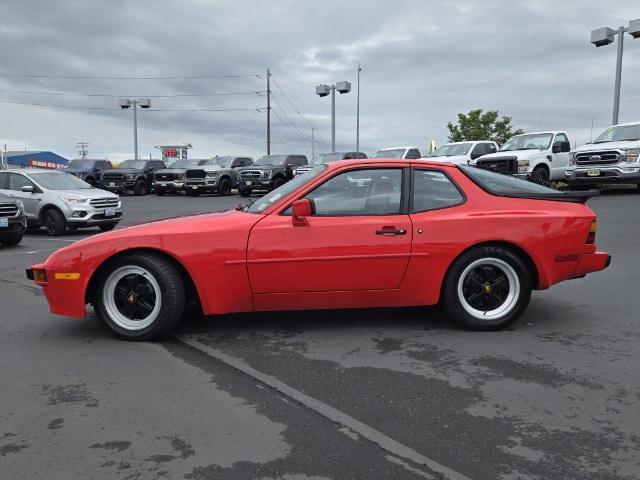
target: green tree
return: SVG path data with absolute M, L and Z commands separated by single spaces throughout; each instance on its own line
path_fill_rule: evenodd
M 449 131 L 449 141 L 452 142 L 481 140 L 490 140 L 494 141 L 499 145 L 504 144 L 511 136 L 524 133 L 523 129 L 512 130 L 511 117 L 503 116 L 500 120 L 498 110 L 490 110 L 484 113 L 482 108 L 476 110 L 471 110 L 468 114 L 460 113 L 459 112 L 457 126 L 450 122 L 446 125 Z

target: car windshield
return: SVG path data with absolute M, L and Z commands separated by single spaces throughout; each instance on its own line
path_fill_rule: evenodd
M 118 168 L 125 169 L 142 169 L 145 167 L 146 161 L 142 160 L 125 160 L 119 164 Z
M 222 167 L 228 167 L 232 164 L 233 157 L 229 156 L 219 156 L 221 157 L 216 157 L 209 160 L 204 164 L 207 165 L 216 165 Z
M 311 164 L 314 165 L 320 165 L 331 161 L 340 160 L 344 157 L 344 153 L 338 152 L 328 153 L 319 154 L 313 157 Z
M 43 172 L 41 173 L 33 173 L 29 175 L 33 180 L 46 189 L 51 190 L 66 190 L 87 189 L 91 189 L 94 187 L 74 176 L 73 175 L 61 172 Z
M 597 144 L 600 143 L 623 141 L 633 141 L 640 140 L 640 124 L 635 124 L 633 125 L 625 125 L 610 127 L 605 130 L 593 143 Z
M 257 160 L 253 165 L 284 165 L 285 161 L 286 161 L 287 155 L 265 155 Z
M 244 211 L 251 213 L 261 213 L 273 204 L 300 187 L 304 185 L 327 169 L 327 165 L 319 165 L 314 167 L 306 173 L 295 177 L 291 180 L 257 200 L 245 208 Z
M 176 169 L 185 168 L 189 168 L 197 165 L 199 161 L 195 160 L 178 160 L 170 164 L 168 168 Z
M 559 191 L 545 186 L 522 179 L 474 167 L 458 166 L 462 171 L 483 189 L 497 195 L 518 195 L 535 194 L 552 193 L 557 194 Z
M 388 149 L 380 150 L 375 153 L 372 158 L 402 158 L 404 154 L 406 149 L 402 148 L 396 149 Z
M 94 160 L 72 160 L 65 166 L 68 168 L 88 169 L 93 168 L 94 162 L 95 164 Z
M 433 152 L 431 156 L 447 156 L 466 155 L 470 149 L 473 143 L 457 143 L 455 144 L 445 144 L 440 146 Z
M 500 149 L 500 151 L 529 150 L 529 149 L 540 150 L 545 150 L 549 148 L 553 135 L 552 133 L 542 133 L 540 134 L 532 134 L 518 135 L 510 138 Z

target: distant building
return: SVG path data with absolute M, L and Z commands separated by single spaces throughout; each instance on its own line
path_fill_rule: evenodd
M 43 168 L 58 169 L 63 167 L 68 163 L 67 159 L 52 152 L 48 151 L 8 151 L 1 154 L 4 158 L 4 164 L 5 168 Z

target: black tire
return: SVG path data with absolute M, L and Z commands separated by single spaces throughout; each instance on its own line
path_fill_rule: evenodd
M 281 186 L 285 183 L 286 183 L 284 179 L 280 177 L 277 178 L 273 180 L 273 186 L 272 190 L 274 190 L 280 187 Z
M 232 186 L 230 181 L 228 179 L 224 178 L 222 179 L 221 179 L 217 189 L 218 194 L 222 196 L 226 196 L 230 195 Z
M 97 184 L 94 178 L 90 177 L 89 177 L 84 181 L 93 187 L 96 187 L 97 185 Z
M 18 245 L 21 241 L 23 237 L 22 235 L 19 235 L 15 236 L 7 237 L 0 239 L 0 244 L 3 246 L 13 246 Z
M 549 172 L 546 167 L 539 166 L 534 169 L 531 177 L 531 181 L 545 186 L 551 186 L 550 180 L 550 176 Z
M 239 188 L 238 191 L 240 196 L 244 197 L 248 197 L 251 195 L 252 191 L 251 189 L 241 188 Z
M 160 188 L 157 188 L 155 193 L 156 193 L 157 196 L 163 196 L 165 193 L 164 189 Z
M 70 232 L 74 232 L 78 230 L 78 226 L 69 224 L 67 226 L 67 230 Z
M 510 325 L 519 319 L 529 304 L 532 288 L 531 273 L 522 259 L 516 254 L 505 248 L 488 246 L 475 248 L 461 255 L 451 266 L 444 281 L 441 294 L 441 303 L 445 311 L 450 318 L 468 328 L 481 331 L 500 330 Z
M 139 180 L 135 183 L 133 190 L 135 195 L 138 196 L 143 196 L 147 194 L 148 190 L 146 182 L 143 180 Z
M 110 223 L 112 224 L 105 224 L 99 225 L 99 229 L 103 232 L 110 231 L 114 229 L 116 225 L 115 223 Z
M 64 217 L 61 212 L 54 208 L 50 208 L 44 212 L 43 217 L 43 223 L 47 231 L 50 236 L 60 236 L 66 233 L 66 221 Z
M 144 253 L 127 255 L 114 259 L 101 273 L 96 282 L 93 297 L 96 313 L 117 336 L 130 341 L 143 341 L 152 340 L 168 333 L 181 317 L 184 310 L 186 295 L 184 283 L 179 271 L 172 263 L 157 255 Z M 125 268 L 129 270 L 143 269 L 151 275 L 143 277 L 134 273 L 125 276 L 116 282 L 118 276 L 122 274 Z M 148 310 L 151 303 L 153 309 L 151 313 L 141 319 L 130 318 Z M 118 298 L 123 295 L 122 290 L 126 291 L 125 302 L 118 305 Z M 160 294 L 161 304 L 156 312 L 156 295 Z M 113 291 L 113 301 L 109 301 L 110 286 L 114 286 Z M 128 325 L 122 324 L 124 319 Z M 157 293 L 153 281 L 157 287 Z M 149 291 L 154 292 L 150 296 Z

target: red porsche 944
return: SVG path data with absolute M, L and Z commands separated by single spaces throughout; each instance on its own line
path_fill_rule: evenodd
M 375 159 L 337 162 L 318 166 L 246 206 L 233 211 L 192 216 L 130 227 L 80 240 L 53 253 L 44 263 L 31 266 L 26 275 L 43 288 L 52 313 L 73 317 L 85 317 L 88 303 L 115 333 L 129 340 L 151 340 L 169 331 L 182 316 L 186 301 L 197 301 L 205 315 L 276 310 L 333 309 L 368 307 L 394 307 L 441 304 L 449 317 L 472 329 L 497 330 L 515 322 L 527 308 L 532 291 L 607 268 L 611 256 L 595 249 L 596 214 L 585 204 L 592 192 L 561 192 L 533 183 L 475 168 L 434 162 Z

